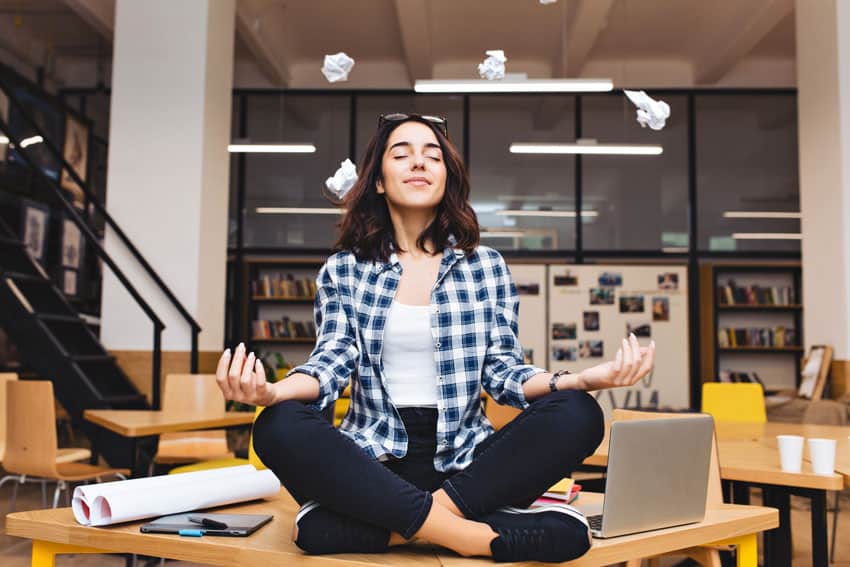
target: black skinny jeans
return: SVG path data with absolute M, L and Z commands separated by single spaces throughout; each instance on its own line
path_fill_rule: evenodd
M 299 504 L 312 500 L 336 512 L 411 538 L 422 526 L 432 506 L 432 492 L 442 487 L 466 518 L 474 519 L 504 506 L 527 507 L 553 484 L 571 473 L 585 458 L 593 453 L 604 437 L 604 418 L 598 403 L 584 391 L 563 391 L 549 394 L 535 401 L 510 423 L 475 447 L 473 462 L 464 470 L 445 473 L 434 469 L 433 460 L 436 449 L 436 408 L 403 408 L 399 410 L 409 437 L 408 453 L 404 458 L 381 462 L 375 460 L 347 437 L 337 430 L 319 413 L 300 402 L 285 401 L 265 409 L 254 425 L 253 443 L 259 457 L 276 475 Z

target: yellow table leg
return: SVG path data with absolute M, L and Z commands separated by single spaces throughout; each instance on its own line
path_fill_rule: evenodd
M 758 567 L 758 557 L 757 534 L 750 534 L 715 542 L 709 545 L 736 545 L 737 567 Z
M 57 554 L 98 554 L 115 553 L 111 551 L 94 548 L 37 540 L 32 541 L 31 567 L 55 567 L 55 559 Z

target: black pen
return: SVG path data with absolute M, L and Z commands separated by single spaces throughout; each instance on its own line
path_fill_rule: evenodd
M 192 516 L 188 516 L 188 521 L 199 524 L 209 528 L 216 529 L 227 529 L 228 527 L 226 523 L 215 520 L 205 517 Z

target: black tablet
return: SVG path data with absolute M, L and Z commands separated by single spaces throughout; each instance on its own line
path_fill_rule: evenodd
M 165 516 L 140 526 L 140 531 L 144 533 L 170 533 L 188 536 L 200 536 L 204 535 L 219 536 L 246 536 L 251 534 L 271 520 L 272 515 L 228 514 L 215 514 L 200 512 L 187 513 Z

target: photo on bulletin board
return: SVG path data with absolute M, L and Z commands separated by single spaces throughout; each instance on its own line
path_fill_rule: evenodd
M 665 322 L 670 320 L 670 315 L 669 298 L 665 297 L 652 297 L 652 305 L 653 321 L 661 321 Z
M 658 274 L 658 289 L 663 290 L 678 290 L 678 274 L 671 272 L 666 272 L 664 273 Z
M 583 327 L 584 331 L 598 331 L 600 328 L 599 315 L 599 311 L 583 311 Z
M 540 291 L 540 287 L 539 283 L 529 283 L 525 284 L 516 284 L 517 293 L 520 295 L 539 295 Z
M 8 125 L 9 121 L 9 98 L 0 90 L 0 120 L 2 120 L 4 124 Z M 6 161 L 6 156 L 9 145 L 8 141 L 3 133 L 0 133 L 0 162 Z
M 590 298 L 590 305 L 613 305 L 615 298 L 615 292 L 613 288 L 592 288 L 589 290 Z
M 576 347 L 572 346 L 570 347 L 552 347 L 552 358 L 557 361 L 577 361 L 577 351 Z
M 644 313 L 644 296 L 621 296 L 619 299 L 619 309 L 620 313 Z
M 564 323 L 553 323 L 552 330 L 552 340 L 576 339 L 577 335 L 577 327 L 576 323 L 572 323 L 568 324 Z
M 604 356 L 604 348 L 602 340 L 584 340 L 579 343 L 579 349 L 578 349 L 580 358 L 600 358 Z
M 88 151 L 88 128 L 80 121 L 70 115 L 66 116 L 63 156 L 65 160 L 82 180 L 86 182 Z M 60 185 L 72 194 L 75 204 L 82 204 L 84 200 L 84 192 L 73 179 L 67 169 L 63 167 Z
M 621 273 L 613 272 L 608 272 L 606 271 L 601 274 L 598 279 L 598 285 L 601 287 L 614 287 L 623 285 L 623 277 Z
M 523 348 L 523 364 L 534 364 L 534 350 L 531 348 Z
M 573 274 L 569 270 L 564 274 L 554 275 L 553 282 L 554 286 L 558 287 L 563 286 L 578 286 L 578 276 Z
M 62 225 L 62 266 L 66 268 L 71 268 L 76 270 L 80 268 L 83 251 L 81 232 L 74 222 L 68 218 L 64 218 Z
M 48 226 L 50 214 L 49 207 L 44 204 L 26 199 L 22 199 L 21 237 L 27 249 L 32 257 L 42 263 L 46 256 Z
M 634 323 L 626 322 L 626 337 L 633 332 L 637 338 L 651 338 L 651 324 L 648 322 L 640 322 Z

